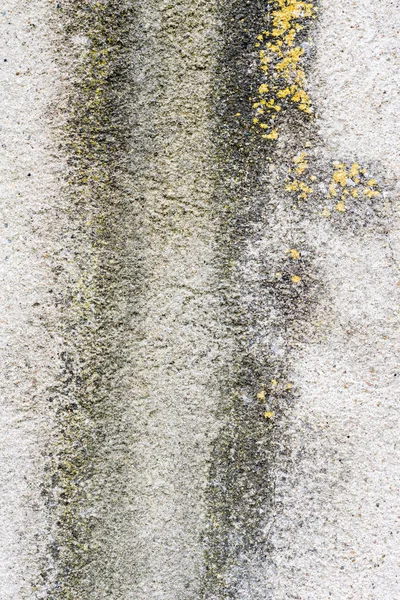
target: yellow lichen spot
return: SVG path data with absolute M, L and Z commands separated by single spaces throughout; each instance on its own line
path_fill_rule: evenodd
M 335 206 L 335 208 L 337 211 L 342 213 L 345 212 L 346 208 L 344 201 L 340 200 Z
M 237 117 L 241 116 L 241 113 L 239 112 L 234 115 Z
M 285 41 L 288 46 L 293 46 L 296 34 L 296 30 L 295 29 L 291 29 L 285 37 Z
M 296 249 L 290 249 L 290 251 L 289 252 L 292 259 L 296 260 L 300 259 L 300 252 Z
M 254 124 L 258 124 L 259 123 L 259 119 L 258 118 L 254 118 L 253 121 Z
M 329 190 L 328 197 L 335 197 L 337 196 L 337 192 L 336 187 L 334 183 L 331 183 L 329 187 Z
M 315 175 L 310 175 L 310 180 L 314 182 L 318 179 L 317 178 Z
M 302 181 L 294 180 L 284 187 L 288 191 L 301 191 L 301 194 L 299 196 L 300 199 L 305 199 L 308 195 L 312 193 L 313 189 L 303 182 Z
M 275 140 L 279 137 L 278 133 L 278 129 L 274 129 L 270 134 L 266 134 L 262 136 L 264 139 Z
M 376 197 L 380 195 L 380 192 L 376 190 L 372 190 L 368 188 L 364 188 L 363 193 L 369 198 L 371 198 Z
M 291 89 L 288 87 L 287 87 L 283 89 L 278 91 L 277 94 L 276 94 L 278 98 L 282 98 L 282 99 L 287 97 L 287 96 L 291 94 Z
M 264 417 L 267 419 L 272 419 L 274 417 L 274 413 L 270 411 L 266 411 L 264 414 Z
M 332 176 L 332 181 L 336 183 L 338 183 L 343 187 L 345 187 L 347 183 L 347 175 L 346 171 L 342 168 L 338 168 L 340 169 L 335 170 Z
M 370 179 L 367 183 L 367 185 L 371 187 L 377 185 L 377 183 L 375 179 Z
M 358 196 L 358 190 L 355 188 L 354 188 L 351 193 L 351 195 L 355 198 L 359 197 Z
M 358 176 L 359 172 L 359 164 L 357 163 L 353 163 L 351 166 L 349 173 L 349 176 L 350 178 L 354 178 Z
M 268 82 L 261 85 L 258 92 L 261 95 L 267 93 L 275 97 L 268 100 L 291 98 L 297 109 L 309 114 L 312 112 L 310 98 L 305 90 L 306 82 L 305 72 L 301 63 L 305 51 L 299 42 L 296 46 L 296 39 L 298 34 L 304 27 L 301 21 L 308 18 L 314 18 L 316 14 L 316 9 L 311 2 L 307 2 L 303 0 L 272 0 L 273 9 L 271 14 L 272 20 L 272 31 L 263 31 L 262 35 L 257 35 L 257 41 L 262 42 L 266 38 L 265 48 L 259 51 L 260 60 L 259 69 L 269 76 Z M 288 105 L 271 106 L 277 113 L 285 109 Z M 270 126 L 277 117 L 276 113 L 270 115 Z
M 321 216 L 326 217 L 324 218 L 329 218 L 331 216 L 331 212 L 328 208 L 324 208 L 321 214 Z
M 296 173 L 301 174 L 307 169 L 308 165 L 308 163 L 306 159 L 307 154 L 306 152 L 302 152 L 299 156 L 296 156 L 293 160 L 293 161 L 296 165 L 296 170 L 295 168 Z
M 277 272 L 276 271 L 275 276 L 277 279 L 281 279 L 282 278 L 282 274 L 281 272 Z
M 299 275 L 295 275 L 291 277 L 292 282 L 296 284 L 297 284 L 301 281 L 301 277 L 297 276 Z
M 303 193 L 307 195 L 312 193 L 313 189 L 303 182 L 301 182 L 300 181 L 299 186 Z
M 296 180 L 295 180 L 286 185 L 285 189 L 288 191 L 297 191 L 299 188 L 299 182 Z
M 274 387 L 278 386 L 278 381 L 275 379 L 274 378 L 271 382 L 271 385 Z
M 261 400 L 259 401 L 264 401 L 266 398 L 266 394 L 264 390 L 261 390 L 257 395 L 257 399 Z

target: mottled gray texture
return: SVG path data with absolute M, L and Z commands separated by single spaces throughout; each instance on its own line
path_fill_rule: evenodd
M 338 2 L 321 0 L 318 33 L 315 39 L 317 51 L 312 93 L 320 117 L 319 126 L 331 154 L 336 158 L 355 157 L 360 161 L 379 161 L 385 169 L 398 175 L 400 162 L 399 151 L 399 116 L 400 110 L 399 87 L 399 34 L 400 22 L 398 4 L 393 0 L 380 0 L 376 2 L 366 2 L 362 0 L 349 0 Z

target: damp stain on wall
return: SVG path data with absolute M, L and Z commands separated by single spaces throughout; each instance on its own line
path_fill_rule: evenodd
M 124 190 L 127 168 L 126 153 L 129 140 L 129 83 L 128 60 L 133 13 L 131 2 L 65 0 L 56 5 L 51 23 L 55 59 L 63 76 L 58 104 L 49 110 L 49 118 L 64 169 L 59 202 L 58 221 L 55 225 L 58 237 L 58 247 L 53 258 L 53 269 L 56 280 L 54 290 L 59 316 L 57 335 L 63 349 L 60 356 L 62 367 L 58 381 L 49 394 L 49 408 L 58 427 L 46 459 L 47 478 L 43 487 L 49 518 L 49 544 L 40 577 L 33 584 L 33 592 L 41 597 L 72 599 L 113 594 L 113 558 L 106 541 L 112 530 L 107 514 L 116 501 L 113 495 L 113 485 L 123 469 L 124 434 L 119 423 L 121 409 L 116 392 L 116 375 L 123 359 L 123 340 L 117 334 L 122 333 L 123 317 L 120 308 L 124 301 L 124 214 L 129 208 Z
M 208 599 L 257 598 L 252 586 L 272 594 L 272 582 L 264 581 L 257 587 L 257 578 L 274 559 L 269 533 L 281 509 L 275 503 L 274 488 L 277 468 L 290 468 L 290 438 L 285 429 L 285 422 L 299 394 L 290 376 L 294 353 L 305 344 L 318 343 L 322 324 L 325 336 L 329 330 L 330 306 L 329 289 L 325 284 L 318 246 L 307 233 L 315 223 L 340 231 L 360 235 L 370 230 L 383 230 L 390 205 L 390 192 L 382 165 L 359 165 L 357 158 L 342 160 L 327 155 L 317 127 L 318 114 L 308 90 L 307 73 L 311 70 L 316 50 L 312 35 L 319 11 L 316 3 L 293 0 L 249 4 L 238 2 L 221 5 L 221 52 L 214 97 L 217 120 L 215 135 L 219 142 L 219 163 L 221 175 L 216 187 L 215 206 L 220 218 L 220 239 L 221 299 L 226 321 L 225 326 L 234 339 L 233 359 L 221 382 L 220 432 L 215 441 L 209 470 L 208 523 L 204 532 L 205 564 L 201 598 Z

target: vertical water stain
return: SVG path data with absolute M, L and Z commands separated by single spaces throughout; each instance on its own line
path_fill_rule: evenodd
M 58 234 L 59 246 L 54 259 L 54 270 L 57 277 L 55 292 L 60 315 L 58 336 L 62 339 L 62 374 L 49 399 L 58 427 L 49 453 L 44 494 L 48 502 L 51 540 L 40 580 L 34 584 L 41 598 L 107 598 L 116 592 L 117 560 L 109 543 L 118 526 L 118 510 L 122 492 L 121 474 L 128 453 L 129 435 L 123 423 L 123 408 L 118 390 L 118 372 L 124 360 L 124 333 L 127 297 L 124 281 L 127 277 L 124 224 L 129 220 L 130 207 L 126 192 L 128 164 L 130 97 L 129 74 L 133 13 L 131 1 L 98 1 L 65 0 L 55 6 L 53 24 L 56 59 L 63 75 L 63 90 L 52 123 L 59 145 L 60 160 L 65 163 L 65 174 L 58 206 L 60 220 L 55 225 Z
M 288 373 L 288 355 L 301 323 L 305 333 L 319 284 L 313 269 L 313 251 L 303 246 L 302 256 L 295 262 L 285 249 L 296 248 L 298 233 L 294 227 L 287 200 L 278 188 L 283 156 L 288 150 L 281 151 L 273 141 L 264 139 L 254 130 L 251 98 L 255 95 L 257 82 L 255 71 L 257 56 L 254 46 L 258 33 L 269 26 L 270 16 L 264 2 L 248 4 L 236 2 L 221 8 L 224 46 L 217 76 L 216 102 L 219 123 L 216 133 L 219 140 L 221 177 L 215 199 L 216 209 L 220 211 L 221 235 L 221 268 L 224 285 L 222 292 L 226 315 L 225 325 L 235 339 L 234 358 L 223 383 L 221 413 L 223 427 L 215 443 L 210 471 L 209 500 L 209 525 L 205 533 L 206 551 L 206 569 L 202 597 L 207 598 L 236 598 L 240 587 L 250 578 L 255 562 L 262 563 L 268 555 L 268 524 L 274 511 L 274 467 L 277 451 L 282 452 L 279 422 L 293 399 L 293 392 Z M 295 110 L 288 110 L 280 127 L 290 129 L 290 150 L 295 151 L 299 138 L 310 133 L 309 115 L 298 115 Z
M 206 599 L 271 598 L 273 593 L 273 582 L 267 579 L 273 559 L 270 532 L 280 508 L 275 505 L 274 489 L 277 472 L 290 469 L 291 453 L 285 423 L 296 398 L 296 391 L 290 378 L 293 351 L 305 343 L 318 341 L 318 318 L 323 312 L 326 328 L 329 320 L 329 295 L 324 287 L 317 245 L 313 239 L 314 224 L 328 223 L 333 228 L 350 229 L 360 232 L 367 222 L 376 228 L 384 216 L 382 187 L 357 163 L 334 162 L 325 152 L 315 124 L 315 114 L 307 90 L 306 73 L 310 68 L 315 51 L 310 34 L 318 10 L 314 3 L 284 0 L 270 2 L 220 4 L 222 47 L 216 80 L 215 99 L 218 124 L 215 133 L 219 143 L 220 178 L 215 196 L 215 206 L 220 216 L 220 235 L 221 295 L 225 311 L 225 327 L 235 341 L 233 359 L 221 382 L 220 417 L 223 425 L 214 445 L 209 474 L 208 525 L 204 535 L 206 550 L 202 597 Z

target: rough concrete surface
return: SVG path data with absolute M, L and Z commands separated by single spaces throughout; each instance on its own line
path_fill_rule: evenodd
M 1 81 L 1 248 L 1 421 L 0 568 L 0 597 L 5 599 L 32 598 L 32 585 L 40 568 L 39 554 L 45 552 L 47 529 L 44 503 L 41 495 L 48 442 L 51 437 L 52 417 L 48 410 L 47 391 L 54 381 L 58 342 L 43 325 L 55 314 L 51 295 L 52 277 L 49 267 L 51 228 L 56 217 L 53 210 L 54 200 L 59 192 L 58 166 L 48 149 L 51 133 L 46 125 L 45 113 L 55 90 L 56 79 L 50 51 L 46 42 L 49 7 L 46 3 L 4 2 L 1 7 L 0 25 L 1 65 L 0 73 Z
M 318 344 L 308 344 L 297 353 L 293 362 L 293 377 L 299 387 L 300 398 L 290 417 L 291 474 L 285 479 L 283 472 L 278 474 L 276 493 L 283 517 L 277 520 L 275 533 L 276 559 L 274 598 L 316 598 L 381 599 L 396 598 L 400 594 L 399 509 L 398 399 L 399 305 L 399 212 L 397 203 L 381 231 L 366 226 L 364 234 L 349 232 L 330 232 L 313 227 L 308 233 L 316 245 L 324 283 L 330 299 L 330 327 Z M 399 108 L 398 40 L 399 20 L 393 3 L 322 2 L 317 42 L 316 63 L 311 92 L 317 103 L 321 135 L 333 159 L 369 162 L 386 177 L 399 175 Z
M 0 7 L 0 266 L 0 384 L 0 600 L 395 600 L 400 597 L 399 504 L 399 305 L 400 225 L 398 199 L 399 137 L 398 11 L 393 0 L 340 0 L 333 2 L 213 0 L 5 0 Z

